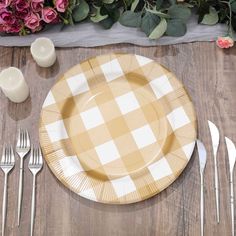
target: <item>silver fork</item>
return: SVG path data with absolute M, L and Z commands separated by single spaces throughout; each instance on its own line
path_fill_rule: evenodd
M 16 151 L 20 158 L 20 172 L 19 179 L 18 198 L 18 226 L 20 225 L 21 209 L 22 198 L 23 182 L 23 176 L 24 162 L 24 158 L 30 150 L 30 140 L 28 131 L 25 129 L 19 129 L 18 138 L 16 147 Z
M 33 148 L 31 152 L 29 163 L 28 167 L 31 172 L 33 176 L 33 183 L 32 194 L 31 211 L 31 225 L 30 234 L 31 236 L 33 235 L 34 227 L 35 206 L 35 199 L 36 181 L 36 176 L 42 168 L 43 164 L 43 160 L 41 150 L 38 146 L 38 148 Z
M 2 157 L 1 161 L 0 166 L 3 171 L 5 175 L 4 184 L 3 200 L 2 207 L 2 236 L 4 236 L 5 230 L 6 209 L 7 205 L 7 194 L 8 176 L 9 172 L 12 170 L 15 164 L 15 160 L 14 156 L 13 149 L 12 147 L 5 147 L 4 145 Z

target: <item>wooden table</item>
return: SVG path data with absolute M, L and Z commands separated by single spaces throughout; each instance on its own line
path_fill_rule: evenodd
M 58 61 L 51 69 L 41 69 L 37 67 L 30 54 L 29 48 L 0 48 L 0 69 L 10 66 L 19 67 L 24 73 L 30 87 L 31 97 L 24 103 L 16 105 L 10 102 L 0 92 L 0 149 L 2 150 L 3 143 L 15 144 L 16 132 L 19 127 L 28 127 L 34 144 L 38 143 L 38 123 L 41 107 L 46 95 L 59 76 L 72 66 L 92 56 L 113 52 L 124 52 L 140 54 L 154 59 L 172 70 L 185 85 L 195 105 L 198 117 L 199 135 L 207 147 L 208 159 L 205 175 L 205 235 L 224 236 L 231 235 L 231 229 L 228 162 L 223 138 L 225 134 L 236 142 L 236 55 L 236 47 L 229 50 L 222 50 L 216 47 L 214 43 L 192 43 L 180 45 L 155 47 L 141 47 L 129 45 L 117 45 L 87 49 L 83 48 L 57 49 Z M 129 235 L 140 236 L 189 236 L 200 235 L 200 183 L 198 159 L 196 150 L 187 167 L 178 179 L 164 191 L 149 200 L 134 204 L 120 206 L 99 204 L 80 197 L 66 189 L 52 174 L 46 164 L 37 181 L 37 206 L 35 222 L 35 235 L 42 236 L 123 236 Z M 17 224 L 17 198 L 19 171 L 19 159 L 17 159 L 16 166 L 9 179 L 9 191 L 6 235 L 23 236 L 29 235 L 32 176 L 26 167 L 24 173 L 24 188 L 21 223 L 18 229 Z M 207 119 L 212 120 L 221 130 L 221 141 L 218 158 L 219 162 L 220 203 L 221 223 L 216 225 L 215 197 L 214 193 L 213 162 Z M 3 182 L 3 173 L 0 177 L 0 203 L 2 202 Z M 25 166 L 29 162 L 26 159 Z

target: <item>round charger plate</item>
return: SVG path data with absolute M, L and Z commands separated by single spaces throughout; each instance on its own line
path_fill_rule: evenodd
M 41 114 L 39 133 L 42 150 L 47 163 L 54 174 L 64 185 L 76 193 L 88 199 L 104 203 L 121 204 L 136 202 L 146 199 L 160 192 L 172 183 L 180 174 L 188 163 L 194 148 L 196 137 L 196 118 L 192 102 L 183 86 L 170 71 L 152 60 L 142 56 L 126 54 L 110 54 L 92 58 L 73 67 L 62 76 L 49 92 L 44 102 Z

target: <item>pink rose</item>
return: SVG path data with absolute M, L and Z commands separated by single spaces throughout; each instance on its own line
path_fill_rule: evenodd
M 5 32 L 4 25 L 0 24 L 0 32 Z
M 0 24 L 13 24 L 15 20 L 15 19 L 12 13 L 9 11 L 5 9 L 1 9 L 3 10 L 0 10 Z
M 29 3 L 27 1 L 23 0 L 16 0 L 15 5 L 17 11 L 21 11 L 29 7 Z
M 25 26 L 32 30 L 36 30 L 40 25 L 40 18 L 38 13 L 35 13 L 31 12 L 31 14 L 27 16 L 24 20 L 25 22 Z
M 218 38 L 216 42 L 218 47 L 223 48 L 228 48 L 233 47 L 234 43 L 234 41 L 231 37 L 227 36 L 228 37 L 218 37 Z
M 55 3 L 56 8 L 58 12 L 65 12 L 69 4 L 68 0 L 56 0 Z
M 57 21 L 57 13 L 54 9 L 50 7 L 45 7 L 47 8 L 43 8 L 42 13 L 42 17 L 43 21 L 46 21 L 44 22 L 49 23 Z
M 31 5 L 31 9 L 35 12 L 38 12 L 42 10 L 44 2 L 44 0 L 31 0 L 30 5 Z
M 15 20 L 15 22 L 11 25 L 9 25 L 5 26 L 5 31 L 8 33 L 19 33 L 22 27 L 20 23 L 18 22 L 20 21 Z
M 41 24 L 36 28 L 31 30 L 33 33 L 37 32 L 41 30 L 42 30 L 43 26 Z
M 28 16 L 30 12 L 30 8 L 25 8 L 27 9 L 24 9 L 20 11 L 16 11 L 15 15 L 16 15 L 17 18 L 24 19 Z
M 0 0 L 0 8 L 3 9 L 1 8 L 5 7 L 9 6 L 12 0 Z

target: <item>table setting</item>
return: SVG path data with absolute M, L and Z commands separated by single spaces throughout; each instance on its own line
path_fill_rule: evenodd
M 4 1 L 0 2 L 0 167 L 0 204 L 2 209 L 0 215 L 0 231 L 2 236 L 15 235 L 60 235 L 64 236 L 83 235 L 156 235 L 161 236 L 170 235 L 235 235 L 235 174 L 234 168 L 236 159 L 235 120 L 235 46 L 235 1 L 154 1 L 109 1 L 97 2 L 57 0 L 53 2 L 41 0 L 21 1 Z M 119 41 L 112 37 L 113 33 L 117 34 Z M 96 30 L 99 25 L 105 28 Z

